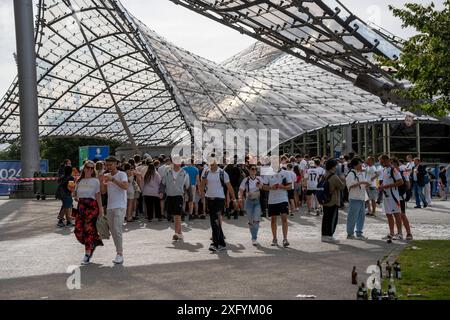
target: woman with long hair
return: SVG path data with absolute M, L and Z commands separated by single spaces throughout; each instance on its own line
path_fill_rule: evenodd
M 83 170 L 75 188 L 75 198 L 78 199 L 78 213 L 76 217 L 75 230 L 74 232 L 77 240 L 85 246 L 85 255 L 81 263 L 84 265 L 89 263 L 97 246 L 103 246 L 103 243 L 99 235 L 96 227 L 97 219 L 102 217 L 104 213 L 103 208 L 100 189 L 100 185 L 94 163 L 91 161 L 87 161 L 84 166 Z
M 161 181 L 161 177 L 157 171 L 155 165 L 151 162 L 147 163 L 148 168 L 144 177 L 142 184 L 142 189 L 148 222 L 152 222 L 153 218 L 156 217 L 159 222 L 163 220 L 161 212 L 160 200 L 162 199 L 162 195 L 159 190 L 160 185 Z

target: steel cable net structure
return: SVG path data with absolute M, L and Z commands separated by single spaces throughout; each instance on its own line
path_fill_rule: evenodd
M 325 127 L 389 119 L 404 119 L 406 114 L 393 104 L 383 104 L 378 96 L 356 87 L 349 76 L 336 72 L 335 66 L 342 62 L 341 69 L 358 67 L 351 75 L 368 75 L 379 70 L 358 60 L 358 56 L 346 52 L 335 63 L 326 59 L 314 64 L 307 59 L 299 59 L 304 53 L 293 54 L 277 47 L 259 42 L 221 64 L 210 61 L 178 47 L 164 39 L 126 11 L 118 0 L 39 0 L 36 24 L 36 44 L 38 79 L 39 124 L 40 136 L 97 136 L 135 143 L 140 146 L 174 145 L 178 143 L 190 143 L 195 122 L 200 120 L 205 127 L 224 129 L 279 129 L 281 143 L 307 132 Z M 18 85 L 16 80 L 0 102 L 0 142 L 12 142 L 20 136 Z M 250 4 L 245 1 L 221 1 L 224 6 L 233 3 Z M 328 46 L 333 44 L 326 42 L 316 42 L 316 46 Z M 304 5 L 322 1 L 299 1 Z M 256 5 L 264 5 L 265 1 L 252 1 Z

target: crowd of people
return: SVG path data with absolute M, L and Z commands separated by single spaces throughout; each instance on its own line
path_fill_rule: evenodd
M 81 264 L 90 264 L 95 248 L 104 245 L 97 229 L 97 220 L 106 216 L 117 254 L 112 263 L 119 264 L 124 263 L 122 230 L 125 223 L 132 223 L 144 215 L 149 223 L 166 220 L 174 224 L 173 241 L 183 241 L 182 221 L 209 218 L 212 232 L 210 250 L 217 253 L 226 249 L 225 237 L 222 227 L 223 220 L 245 216 L 248 222 L 251 241 L 254 246 L 259 246 L 258 233 L 262 218 L 267 216 L 271 220 L 272 246 L 279 246 L 277 221 L 281 221 L 282 247 L 288 247 L 288 218 L 300 214 L 302 206 L 309 215 L 322 215 L 322 242 L 339 243 L 334 235 L 338 221 L 338 211 L 347 207 L 347 240 L 368 240 L 364 233 L 364 224 L 367 216 L 377 216 L 377 206 L 381 207 L 387 217 L 389 233 L 383 239 L 389 241 L 403 239 L 405 229 L 406 240 L 413 240 L 410 222 L 406 214 L 407 203 L 415 198 L 416 208 L 431 206 L 433 194 L 438 194 L 441 201 L 448 198 L 447 167 L 440 167 L 439 176 L 434 175 L 419 159 L 408 156 L 406 161 L 384 155 L 377 159 L 370 157 L 364 160 L 355 155 L 332 159 L 297 155 L 293 156 L 287 155 L 257 158 L 247 155 L 244 164 L 239 164 L 237 157 L 218 159 L 214 154 L 210 155 L 207 162 L 198 162 L 193 159 L 173 158 L 163 155 L 153 158 L 147 154 L 143 157 L 137 155 L 127 160 L 111 156 L 102 161 L 85 161 L 78 176 L 69 159 L 62 164 L 56 196 L 62 203 L 58 219 L 58 227 L 74 227 L 75 236 L 85 247 L 85 254 Z M 437 179 L 437 191 L 433 187 Z M 75 209 L 73 199 L 78 203 Z M 71 223 L 74 216 L 75 224 Z

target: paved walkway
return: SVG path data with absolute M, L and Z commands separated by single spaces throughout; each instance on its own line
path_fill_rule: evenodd
M 319 299 L 355 299 L 356 288 L 350 284 L 352 266 L 357 266 L 361 281 L 367 277 L 364 272 L 368 266 L 385 257 L 394 250 L 399 251 L 406 243 L 388 244 L 380 240 L 387 232 L 386 218 L 381 214 L 366 220 L 366 235 L 370 240 L 366 242 L 345 240 L 346 213 L 341 212 L 336 236 L 343 241 L 338 245 L 320 243 L 320 231 L 321 217 L 307 216 L 304 212 L 290 219 L 289 236 L 291 247 L 287 249 L 271 247 L 270 223 L 265 219 L 260 228 L 260 248 L 254 248 L 251 244 L 245 218 L 225 221 L 224 229 L 227 239 L 229 251 L 218 254 L 208 252 L 210 233 L 209 220 L 198 220 L 183 224 L 185 242 L 172 244 L 173 226 L 166 222 L 147 223 L 143 220 L 126 225 L 124 237 L 125 265 L 117 267 L 111 263 L 115 255 L 112 239 L 105 241 L 105 246 L 97 249 L 92 265 L 81 267 L 81 290 L 67 290 L 66 283 L 68 277 L 67 268 L 72 265 L 79 265 L 85 250 L 76 240 L 71 230 L 56 228 L 56 214 L 60 205 L 57 201 L 15 200 L 0 200 L 0 299 L 296 299 L 299 294 L 315 295 Z M 411 209 L 413 205 L 409 204 L 409 215 L 416 239 L 450 239 L 450 202 L 435 202 L 432 208 L 425 209 Z

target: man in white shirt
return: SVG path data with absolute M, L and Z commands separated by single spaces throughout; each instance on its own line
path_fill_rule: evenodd
M 160 193 L 166 193 L 167 211 L 168 215 L 174 217 L 174 225 L 175 233 L 172 239 L 174 241 L 182 240 L 183 238 L 181 222 L 181 217 L 184 211 L 184 195 L 186 191 L 190 192 L 190 186 L 189 175 L 181 167 L 181 158 L 178 156 L 174 156 L 173 161 L 173 166 L 166 169 L 164 175 L 161 180 Z
M 377 184 L 377 180 L 380 175 L 379 171 L 374 164 L 376 160 L 372 157 L 368 157 L 366 161 L 366 165 L 365 169 L 366 175 L 366 180 L 370 182 L 370 184 L 367 189 L 368 201 L 367 200 L 368 211 L 368 215 L 374 217 L 376 216 L 376 203 L 378 196 Z
M 112 262 L 116 264 L 123 264 L 124 261 L 123 256 L 123 239 L 122 241 L 123 224 L 127 206 L 127 200 L 128 178 L 125 172 L 118 171 L 117 166 L 119 162 L 117 158 L 111 156 L 105 159 L 107 172 L 102 176 L 103 182 L 101 185 L 102 194 L 108 193 L 107 213 L 107 217 L 110 230 L 116 248 L 117 256 Z
M 276 156 L 272 156 L 272 165 L 274 172 L 274 174 L 270 176 L 266 176 L 264 183 L 264 189 L 269 192 L 269 197 L 268 201 L 269 207 L 269 217 L 271 217 L 271 226 L 273 238 L 272 246 L 278 246 L 277 233 L 277 216 L 281 216 L 283 236 L 283 247 L 287 247 L 290 245 L 287 238 L 288 232 L 288 219 L 289 207 L 288 190 L 290 190 L 292 186 L 292 176 L 287 171 L 283 170 L 280 171 L 279 164 L 279 158 Z
M 295 192 L 294 187 L 295 189 L 295 184 L 297 177 L 297 176 L 293 170 L 293 166 L 290 162 L 288 165 L 287 163 L 287 170 L 286 170 L 291 176 L 292 183 L 292 187 L 289 191 L 288 189 L 288 197 L 289 201 L 290 215 L 291 217 L 294 216 L 294 211 L 296 211 L 295 198 Z
M 306 181 L 306 194 L 308 213 L 310 214 L 314 207 L 316 210 L 316 215 L 319 215 L 319 209 L 317 206 L 317 202 L 315 196 L 316 190 L 317 192 L 317 187 L 321 177 L 323 176 L 325 172 L 323 168 L 319 167 L 315 161 L 310 161 L 309 165 L 309 169 L 307 169 L 304 178 Z M 319 162 L 320 165 L 320 161 Z
M 363 230 L 365 219 L 365 204 L 366 188 L 371 185 L 366 179 L 366 177 L 362 167 L 364 162 L 359 158 L 352 158 L 350 165 L 353 169 L 348 174 L 346 178 L 346 185 L 349 191 L 349 205 L 347 221 L 347 239 L 367 240 L 367 238 L 363 236 Z M 355 235 L 355 224 L 356 226 L 356 238 Z
M 390 233 L 382 239 L 390 241 L 393 240 L 403 240 L 399 238 L 401 237 L 394 236 L 394 232 L 395 222 L 393 215 L 395 214 L 400 215 L 401 211 L 400 195 L 399 194 L 398 187 L 404 183 L 401 175 L 399 171 L 392 166 L 390 158 L 386 155 L 382 155 L 379 159 L 380 163 L 384 168 L 382 177 L 381 178 L 382 182 L 380 188 L 383 191 L 384 205 L 385 212 L 388 220 L 389 228 Z
M 229 193 L 232 201 L 236 204 L 236 199 L 233 187 L 231 185 L 229 176 L 224 170 L 218 167 L 218 162 L 215 157 L 211 157 L 209 161 L 210 164 L 209 168 L 204 170 L 202 174 L 202 179 L 199 191 L 202 197 L 205 195 L 209 210 L 213 242 L 210 246 L 209 251 L 218 252 L 226 250 L 226 244 L 222 228 L 221 215 L 223 213 L 225 206 L 225 195 L 226 189 Z M 207 188 L 205 194 L 205 187 Z

